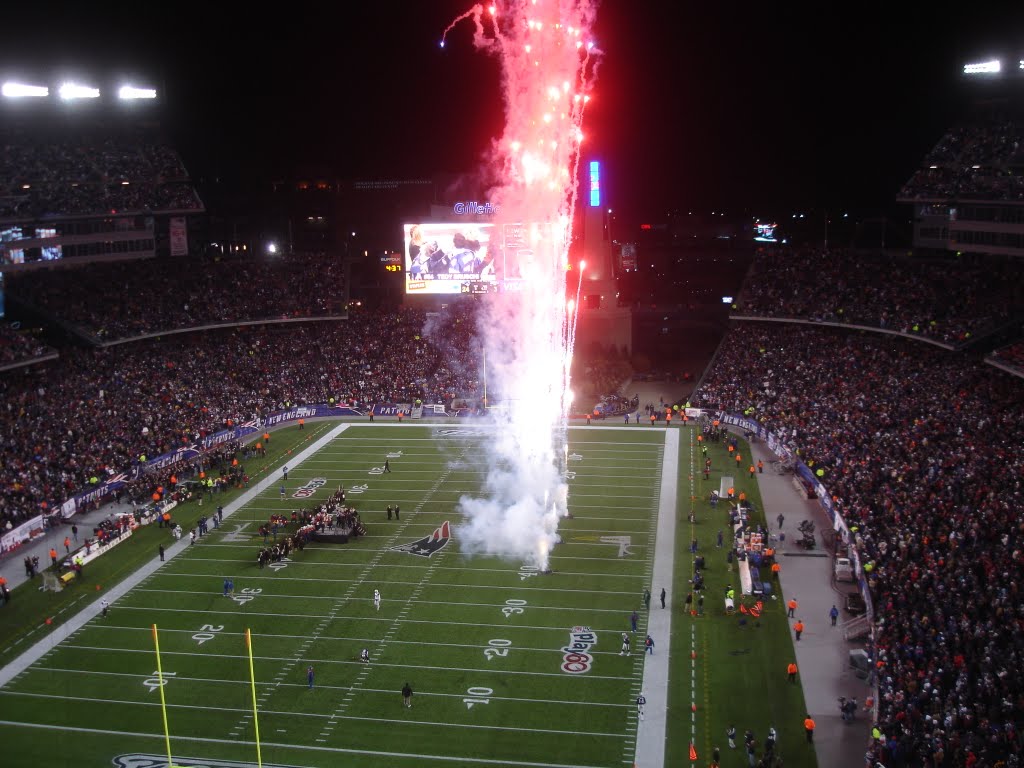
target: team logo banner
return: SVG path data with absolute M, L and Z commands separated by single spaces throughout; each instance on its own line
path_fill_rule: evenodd
M 445 521 L 442 525 L 437 528 L 429 535 L 413 542 L 390 548 L 394 551 L 403 552 L 423 557 L 429 557 L 441 550 L 448 544 L 451 538 L 449 521 Z

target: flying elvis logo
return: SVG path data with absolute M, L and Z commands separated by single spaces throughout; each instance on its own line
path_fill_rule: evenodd
M 313 478 L 294 492 L 291 498 L 298 498 L 302 499 L 311 497 L 320 488 L 327 484 L 327 479 L 323 478 Z
M 429 557 L 443 549 L 451 540 L 450 527 L 450 522 L 446 521 L 429 535 L 418 540 L 398 546 L 391 547 L 391 551 L 403 552 L 423 557 Z
M 597 643 L 596 633 L 586 626 L 575 626 L 570 633 L 570 641 L 568 645 L 562 648 L 564 654 L 561 670 L 569 674 L 583 674 L 590 670 L 593 662 L 593 656 L 587 652 Z

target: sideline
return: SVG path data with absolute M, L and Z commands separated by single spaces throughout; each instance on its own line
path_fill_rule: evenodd
M 662 468 L 654 564 L 651 582 L 651 604 L 647 624 L 647 631 L 655 641 L 654 655 L 645 655 L 642 690 L 646 699 L 645 718 L 637 723 L 637 738 L 634 765 L 638 768 L 664 768 L 667 731 L 670 645 L 673 597 L 670 588 L 673 582 L 677 492 L 678 485 L 680 429 L 666 430 Z M 660 608 L 660 590 L 663 586 L 667 590 L 666 609 Z M 637 648 L 644 654 L 642 642 L 636 642 Z
M 5 686 L 78 630 L 101 612 L 101 604 L 97 600 L 75 615 L 48 636 L 38 641 L 6 665 L 0 669 L 0 688 Z M 111 605 L 156 572 L 164 564 L 155 558 L 147 563 L 106 592 L 105 598 Z M 276 472 L 260 481 L 224 508 L 225 521 L 238 510 L 261 493 L 280 482 Z M 352 424 L 344 423 L 339 425 L 286 462 L 292 470 L 327 445 L 340 434 L 349 428 Z M 180 540 L 165 548 L 166 562 L 170 561 L 190 546 L 188 536 L 183 536 Z

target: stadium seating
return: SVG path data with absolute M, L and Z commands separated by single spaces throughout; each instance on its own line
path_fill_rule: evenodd
M 68 269 L 11 274 L 8 284 L 9 293 L 60 321 L 78 327 L 98 341 L 108 341 L 204 325 L 338 315 L 344 315 L 344 271 L 339 259 L 319 254 L 279 257 L 223 256 L 218 254 L 90 265 L 84 269 Z
M 995 257 L 974 257 L 969 261 L 926 261 L 880 253 L 859 253 L 831 250 L 781 248 L 760 251 L 754 261 L 745 287 L 737 302 L 737 314 L 861 325 L 917 335 L 955 346 L 1007 322 L 1021 306 L 1020 294 L 1024 279 L 1024 262 Z
M 985 200 L 1024 200 L 1024 182 L 1016 171 L 1023 163 L 1021 139 L 1024 134 L 1024 125 L 1012 117 L 987 115 L 975 118 L 952 129 L 943 136 L 924 160 L 923 165 L 902 188 L 899 197 L 904 200 L 962 198 Z
M 820 474 L 848 524 L 859 528 L 854 541 L 865 567 L 875 610 L 879 695 L 878 726 L 885 738 L 872 744 L 872 755 L 886 765 L 932 765 L 931 756 L 940 749 L 960 766 L 968 749 L 990 766 L 1020 753 L 1024 653 L 1018 639 L 1024 612 L 1019 596 L 1024 550 L 1018 511 L 1024 506 L 1022 435 L 1024 427 L 1024 381 L 959 355 L 903 340 L 803 325 L 747 322 L 735 323 L 694 398 L 700 406 L 735 412 L 748 411 L 769 429 L 788 436 L 790 448 Z
M 37 340 L 32 336 L 19 329 L 14 328 L 10 324 L 2 323 L 0 327 L 0 367 L 15 364 L 26 363 L 55 351 Z
M 0 135 L 5 150 L 0 155 L 0 219 L 21 218 L 35 219 L 65 215 L 79 215 L 137 211 L 195 211 L 203 207 L 179 158 L 155 133 L 138 128 L 122 132 L 81 127 L 72 134 L 19 128 L 4 130 Z
M 426 317 L 422 311 L 404 310 L 392 312 L 355 312 L 349 320 L 211 331 L 96 350 L 62 349 L 60 360 L 0 376 L 0 435 L 0 530 L 50 509 L 99 480 L 130 468 L 140 455 L 154 457 L 222 428 L 229 420 L 238 423 L 289 404 L 328 402 L 331 398 L 363 407 L 368 403 L 415 402 L 449 402 L 457 395 L 479 399 L 476 365 L 467 365 L 471 324 L 448 324 L 437 345 L 423 336 Z

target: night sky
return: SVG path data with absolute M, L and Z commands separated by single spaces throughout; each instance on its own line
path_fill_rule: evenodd
M 850 4 L 645 2 L 641 0 L 607 0 L 601 5 L 595 39 L 603 54 L 596 91 L 584 124 L 587 153 L 602 160 L 611 201 L 626 217 L 652 214 L 672 206 L 716 208 L 885 207 L 933 143 L 957 118 L 968 95 L 957 70 L 965 61 L 1001 52 L 1014 61 L 1024 56 L 1024 8 L 913 3 L 873 2 Z M 472 49 L 470 24 L 457 28 L 444 51 L 437 44 L 445 25 L 470 5 L 449 0 L 396 1 L 391 3 L 275 4 L 267 14 L 252 4 L 31 3 L 5 8 L 5 43 L 0 62 L 4 75 L 17 66 L 148 73 L 163 94 L 163 121 L 194 175 L 257 178 L 281 173 L 297 162 L 333 168 L 339 177 L 410 177 L 473 169 L 502 125 L 497 63 Z

